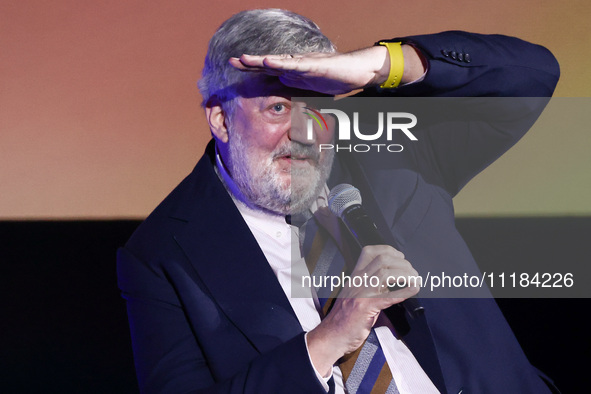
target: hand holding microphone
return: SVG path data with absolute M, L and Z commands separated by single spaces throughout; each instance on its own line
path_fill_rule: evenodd
M 332 213 L 341 219 L 353 237 L 361 248 L 371 245 L 387 245 L 373 221 L 362 206 L 362 202 L 361 195 L 358 189 L 348 184 L 339 184 L 332 189 L 328 198 L 329 207 Z M 408 286 L 397 286 L 391 283 L 387 283 L 387 287 L 391 290 L 401 289 Z M 404 255 L 395 249 L 391 248 L 395 251 L 404 259 Z M 406 280 L 402 283 L 409 283 Z M 383 279 L 387 281 L 388 277 Z
M 354 286 L 343 287 L 330 312 L 315 329 L 308 333 L 308 346 L 312 360 L 319 371 L 330 368 L 341 357 L 356 350 L 361 346 L 369 334 L 381 311 L 405 300 L 417 294 L 419 290 L 417 286 L 397 287 L 393 290 L 388 287 L 388 278 L 410 277 L 419 275 L 400 251 L 385 243 L 374 224 L 361 205 L 361 197 L 359 191 L 351 185 L 342 184 L 333 188 L 329 196 L 329 209 L 341 218 L 362 249 L 351 277 L 378 277 L 378 285 L 356 287 Z

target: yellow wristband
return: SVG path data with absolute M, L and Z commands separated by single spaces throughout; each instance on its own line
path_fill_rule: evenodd
M 384 83 L 380 85 L 380 88 L 394 88 L 398 87 L 402 78 L 403 73 L 404 69 L 404 59 L 402 50 L 401 46 L 401 42 L 379 42 L 378 44 L 386 47 L 390 58 L 390 69 L 388 79 Z

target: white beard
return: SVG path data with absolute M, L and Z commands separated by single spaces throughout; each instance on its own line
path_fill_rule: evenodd
M 329 150 L 321 157 L 316 146 L 309 146 L 294 142 L 289 142 L 279 147 L 262 161 L 248 155 L 249 147 L 239 133 L 231 133 L 229 144 L 230 166 L 229 171 L 236 185 L 251 204 L 263 210 L 282 215 L 301 213 L 310 207 L 318 197 L 328 178 L 334 159 L 334 150 Z M 316 165 L 303 168 L 291 166 L 290 182 L 281 176 L 274 159 L 288 154 L 315 158 Z

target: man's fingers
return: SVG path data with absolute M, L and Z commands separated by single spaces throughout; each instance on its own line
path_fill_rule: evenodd
M 371 245 L 363 248 L 354 271 L 360 271 L 364 270 L 378 257 L 383 255 L 390 258 L 395 259 L 404 259 L 404 254 L 401 252 L 388 245 Z
M 397 291 L 409 287 L 420 285 L 420 279 L 417 271 L 412 267 L 411 263 L 404 259 L 404 254 L 397 250 L 387 245 L 376 245 L 365 247 L 351 276 L 355 278 L 363 278 L 363 289 L 358 289 L 358 296 L 365 293 L 370 296 L 383 296 L 393 290 Z M 395 293 L 402 297 L 406 297 L 407 293 L 416 294 L 416 290 L 408 290 L 403 293 Z
M 240 60 L 240 59 L 235 57 L 231 57 L 228 61 L 234 67 L 241 70 L 246 70 L 249 68 L 243 64 Z
M 281 72 L 295 72 L 303 74 L 310 73 L 314 74 L 319 65 L 324 60 L 318 57 L 298 55 L 269 55 L 261 56 L 244 54 L 239 58 L 230 58 L 229 62 L 234 67 L 244 71 L 261 71 L 271 73 L 273 70 Z
M 234 67 L 242 71 L 255 72 L 267 72 L 272 71 L 266 67 L 260 62 L 249 62 L 243 61 L 241 56 L 241 58 L 230 58 L 229 63 Z
M 418 294 L 421 289 L 417 286 L 411 286 L 392 291 L 389 291 L 386 293 L 374 295 L 372 298 L 378 299 L 382 299 L 382 301 L 375 301 L 379 303 L 378 307 L 383 310 L 393 305 L 401 302 Z
M 229 59 L 229 63 L 234 67 L 243 71 L 266 71 L 267 67 L 264 64 L 264 57 L 247 55 L 243 55 L 239 58 L 233 57 Z
M 238 58 L 234 57 L 229 59 L 229 63 L 236 68 L 243 70 L 257 70 L 255 69 L 265 70 L 271 68 L 276 69 L 293 70 L 302 58 L 298 56 L 284 55 L 271 55 L 261 56 L 245 54 Z
M 309 53 L 305 54 L 259 55 L 242 54 L 239 58 L 230 58 L 229 63 L 234 67 L 242 71 L 264 73 L 279 77 L 282 83 L 291 87 L 333 95 L 347 93 L 354 89 L 367 85 L 366 78 L 359 78 L 359 73 L 349 69 L 348 63 L 342 61 L 345 55 L 333 53 Z
M 395 257 L 404 258 L 404 254 L 396 249 L 388 245 L 370 245 L 364 247 L 361 254 L 360 258 L 365 255 L 369 258 L 374 258 L 381 254 L 390 254 Z
M 386 287 L 394 286 L 403 287 L 408 286 L 408 284 L 418 280 L 418 273 L 407 260 L 398 259 L 393 261 L 388 260 L 384 261 L 375 261 L 375 265 L 373 262 L 363 274 L 369 277 L 375 277 L 374 282 L 377 281 Z

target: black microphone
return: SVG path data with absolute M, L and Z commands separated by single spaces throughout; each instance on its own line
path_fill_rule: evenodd
M 330 211 L 341 219 L 361 248 L 370 245 L 385 245 L 387 244 L 379 232 L 375 224 L 361 205 L 362 201 L 360 191 L 353 186 L 348 184 L 340 184 L 331 189 L 328 198 L 328 203 Z M 410 298 L 402 302 L 410 313 L 420 311 L 424 309 L 415 298 Z M 392 286 L 389 290 L 401 289 L 406 287 Z
M 332 188 L 328 197 L 328 202 L 329 208 L 335 216 L 339 216 L 361 248 L 368 245 L 376 245 L 387 244 L 378 231 L 376 226 L 361 204 L 362 202 L 361 195 L 358 189 L 348 184 L 340 184 Z

